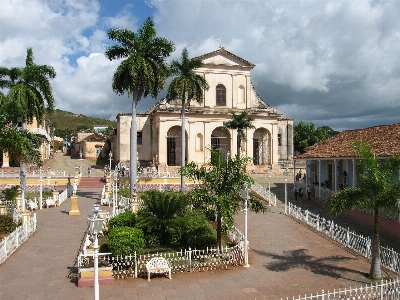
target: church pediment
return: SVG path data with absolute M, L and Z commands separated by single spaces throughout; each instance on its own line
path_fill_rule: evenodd
M 214 51 L 195 58 L 201 60 L 204 64 L 205 68 L 207 66 L 215 66 L 217 65 L 222 66 L 227 66 L 232 67 L 236 66 L 241 68 L 246 67 L 252 69 L 255 65 L 246 60 L 243 59 L 226 50 L 223 47 L 215 51 Z

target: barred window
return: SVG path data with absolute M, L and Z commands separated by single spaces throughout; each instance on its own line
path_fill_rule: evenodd
M 216 88 L 216 106 L 226 106 L 226 89 L 224 85 L 222 84 L 218 84 Z

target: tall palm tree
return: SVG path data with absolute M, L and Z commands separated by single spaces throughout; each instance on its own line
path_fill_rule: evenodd
M 180 100 L 182 104 L 181 113 L 182 121 L 181 130 L 182 128 L 181 137 L 181 168 L 184 168 L 186 160 L 185 153 L 186 146 L 185 115 L 185 109 L 186 101 L 194 100 L 198 103 L 202 103 L 204 90 L 208 90 L 209 86 L 205 78 L 200 75 L 193 72 L 193 70 L 204 65 L 201 60 L 188 58 L 188 52 L 186 48 L 183 48 L 181 56 L 181 60 L 179 61 L 174 60 L 171 64 L 171 68 L 172 74 L 177 76 L 171 81 L 166 98 L 167 101 Z M 185 191 L 185 176 L 181 175 L 181 191 Z
M 232 120 L 224 122 L 224 128 L 226 129 L 230 129 L 237 130 L 237 137 L 238 135 L 237 144 L 237 153 L 240 154 L 241 142 L 241 141 L 246 139 L 244 131 L 246 129 L 252 129 L 256 128 L 252 125 L 253 118 L 249 117 L 247 111 L 245 110 L 240 113 L 236 113 L 235 111 L 231 110 L 230 113 L 232 116 Z
M 31 123 L 35 117 L 40 124 L 46 114 L 53 111 L 55 101 L 52 92 L 52 88 L 49 79 L 53 79 L 56 77 L 56 73 L 53 67 L 49 65 L 38 65 L 34 63 L 33 48 L 27 48 L 26 66 L 23 68 L 13 68 L 9 69 L 5 68 L 0 68 L 0 75 L 2 79 L 0 82 L 0 87 L 9 89 L 7 97 L 14 105 L 18 106 L 20 115 L 23 119 L 23 128 L 26 129 L 26 123 Z
M 136 106 L 141 99 L 148 96 L 157 97 L 161 89 L 165 88 L 165 81 L 169 74 L 169 68 L 165 60 L 174 49 L 174 44 L 166 39 L 162 38 L 156 36 L 156 32 L 155 25 L 152 19 L 148 18 L 136 33 L 128 29 L 120 28 L 110 28 L 107 33 L 109 38 L 118 43 L 107 48 L 105 55 L 109 60 L 124 59 L 117 68 L 113 76 L 112 87 L 115 93 L 121 95 L 127 92 L 128 96 L 133 98 L 132 105 L 132 116 L 130 140 L 131 145 L 130 156 L 130 166 L 131 174 L 130 181 L 131 191 L 130 193 L 131 197 L 137 181 L 137 137 Z
M 26 124 L 32 122 L 35 117 L 40 124 L 42 122 L 45 115 L 53 110 L 55 101 L 53 96 L 52 89 L 49 79 L 53 79 L 57 76 L 53 67 L 49 65 L 38 65 L 34 63 L 33 49 L 28 47 L 27 51 L 26 64 L 24 68 L 13 68 L 9 69 L 5 68 L 0 68 L 0 87 L 9 89 L 7 97 L 11 105 L 15 107 L 14 113 L 17 112 L 22 119 L 22 128 L 26 131 Z M 22 211 L 26 210 L 24 198 L 25 190 L 25 181 L 21 180 Z M 24 160 L 20 160 L 20 166 L 21 178 L 26 177 L 26 165 Z
M 400 160 L 400 156 L 395 156 L 388 159 L 383 163 L 376 157 L 370 145 L 361 141 L 357 141 L 352 145 L 358 157 L 357 162 L 359 181 L 358 187 L 348 188 L 341 190 L 328 200 L 326 204 L 326 209 L 329 214 L 337 215 L 349 209 L 372 209 L 374 213 L 374 218 L 372 240 L 372 256 L 370 274 L 370 278 L 381 278 L 380 255 L 379 218 L 378 212 L 380 208 L 389 209 L 395 211 L 400 209 L 398 201 L 400 194 L 400 185 L 398 181 L 399 176 Z

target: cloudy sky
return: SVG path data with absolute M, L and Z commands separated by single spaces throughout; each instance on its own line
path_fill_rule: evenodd
M 252 72 L 252 81 L 257 91 L 264 101 L 297 123 L 301 120 L 307 123 L 315 122 L 317 126 L 329 126 L 337 130 L 352 129 L 400 122 L 400 1 L 338 1 L 316 1 L 217 0 L 14 0 L 0 0 L 0 67 L 24 66 L 27 48 L 32 46 L 36 64 L 50 64 L 56 69 L 57 77 L 51 82 L 56 100 L 56 108 L 86 115 L 114 120 L 117 114 L 131 111 L 131 100 L 124 96 L 118 96 L 111 90 L 111 79 L 118 62 L 109 62 L 104 55 L 105 49 L 113 43 L 107 38 L 106 31 L 111 27 L 121 26 L 136 31 L 147 17 L 154 18 L 157 28 L 157 34 L 174 42 L 177 49 L 170 59 L 179 59 L 182 48 L 187 46 L 190 58 L 219 49 L 220 44 L 229 51 L 257 65 Z M 143 99 L 138 107 L 139 112 L 144 112 L 159 99 Z

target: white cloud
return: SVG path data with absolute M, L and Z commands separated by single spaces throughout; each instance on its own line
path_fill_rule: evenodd
M 400 63 L 400 1 L 304 1 L 214 0 L 198 1 L 176 0 L 146 0 L 152 5 L 158 34 L 175 42 L 176 50 L 170 59 L 179 59 L 183 47 L 187 47 L 190 56 L 197 56 L 218 49 L 220 43 L 229 51 L 255 64 L 252 78 L 257 91 L 268 104 L 276 107 L 288 117 L 338 128 L 350 128 L 382 124 L 386 122 L 398 122 L 399 108 Z M 60 108 L 84 114 L 114 119 L 117 113 L 130 111 L 130 100 L 125 96 L 116 96 L 111 89 L 112 74 L 118 63 L 108 61 L 103 54 L 107 46 L 111 44 L 106 35 L 108 27 L 120 26 L 136 30 L 147 16 L 142 14 L 139 1 L 118 0 L 112 3 L 113 11 L 104 0 L 12 0 L 2 3 L 0 14 L 0 66 L 24 65 L 26 48 L 33 47 L 37 63 L 54 65 L 57 72 L 54 88 Z M 156 101 L 147 99 L 137 107 L 144 110 Z

